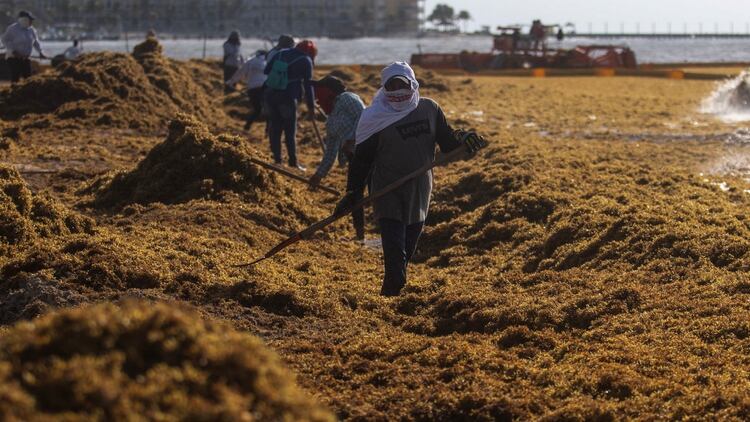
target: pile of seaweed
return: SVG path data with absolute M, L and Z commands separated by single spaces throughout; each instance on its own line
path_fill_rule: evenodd
M 435 265 L 449 265 L 467 254 L 493 254 L 498 250 L 509 254 L 506 262 L 498 263 L 503 269 L 530 272 L 579 268 L 612 271 L 653 269 L 663 273 L 668 268 L 674 271 L 720 268 L 735 271 L 750 268 L 750 224 L 740 205 L 749 202 L 742 194 L 733 198 L 737 205 L 727 202 L 722 191 L 693 174 L 676 170 L 633 166 L 624 152 L 604 153 L 593 163 L 569 162 L 567 157 L 560 155 L 558 164 L 571 178 L 551 177 L 542 172 L 527 170 L 519 173 L 518 168 L 531 168 L 532 157 L 522 157 L 507 148 L 493 163 L 463 175 L 449 190 L 441 192 L 442 198 L 463 198 L 436 204 L 433 223 L 438 223 L 430 232 L 429 252 Z M 596 174 L 604 189 L 586 190 L 572 180 L 588 174 Z
M 180 115 L 169 124 L 169 131 L 165 140 L 154 147 L 132 171 L 117 174 L 109 181 L 96 182 L 102 185 L 96 194 L 96 204 L 101 207 L 120 206 L 130 204 L 148 204 L 156 202 L 167 204 L 183 203 L 195 199 L 220 199 L 227 191 L 249 197 L 256 201 L 267 195 L 278 197 L 292 195 L 286 189 L 290 186 L 274 174 L 251 161 L 257 154 L 244 140 L 226 135 L 213 136 L 206 126 L 193 117 L 186 115 Z
M 14 147 L 14 143 L 10 136 L 12 132 L 11 128 L 7 127 L 7 124 L 0 119 L 0 154 L 9 152 Z
M 32 420 L 51 418 L 80 419 L 126 419 L 136 417 L 148 419 L 172 418 L 186 420 L 277 420 L 330 421 L 334 419 L 328 411 L 314 402 L 296 386 L 294 378 L 282 365 L 278 357 L 264 346 L 258 338 L 237 332 L 221 324 L 203 319 L 195 312 L 168 304 L 127 301 L 118 306 L 108 304 L 48 314 L 32 323 L 20 323 L 0 335 L 0 418 L 7 420 Z
M 80 233 L 90 233 L 94 230 L 92 220 L 69 210 L 47 196 L 33 194 L 15 169 L 8 167 L 0 166 L 0 256 L 6 256 L 11 252 L 23 245 L 30 244 L 41 238 L 49 238 L 55 236 L 62 236 Z
M 381 68 L 374 66 L 341 66 L 326 70 L 321 70 L 317 72 L 319 77 L 329 74 L 338 78 L 344 82 L 348 89 L 362 96 L 364 99 L 369 100 L 381 86 Z M 452 84 L 447 79 L 436 72 L 415 67 L 415 72 L 420 86 L 420 90 L 425 94 L 430 95 L 453 92 Z
M 86 54 L 79 60 L 67 62 L 55 70 L 34 77 L 0 94 L 0 117 L 9 120 L 22 119 L 25 126 L 40 128 L 52 126 L 70 128 L 97 126 L 155 130 L 163 127 L 164 122 L 179 112 L 192 113 L 207 121 L 220 122 L 224 115 L 220 108 L 212 106 L 212 93 L 203 85 L 196 83 L 193 69 L 181 63 L 165 58 L 152 40 L 146 42 L 151 48 L 139 48 L 136 56 L 107 52 Z M 206 74 L 207 79 L 214 74 Z

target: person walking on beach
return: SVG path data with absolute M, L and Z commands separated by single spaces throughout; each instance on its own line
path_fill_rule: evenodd
M 277 53 L 282 50 L 291 48 L 295 48 L 296 43 L 295 39 L 290 35 L 280 35 L 278 40 L 276 46 L 271 49 L 268 53 L 266 57 L 267 62 L 272 60 Z
M 332 167 L 337 157 L 341 158 L 342 153 L 350 164 L 354 157 L 354 149 L 356 130 L 360 117 L 365 107 L 364 103 L 359 96 L 347 90 L 345 85 L 341 79 L 329 75 L 320 80 L 313 83 L 315 90 L 316 100 L 328 117 L 326 123 L 326 148 L 324 156 L 315 173 L 309 180 L 311 186 L 317 187 L 326 176 Z M 364 241 L 365 233 L 364 209 L 360 208 L 352 213 L 357 240 Z
M 47 58 L 43 52 L 38 37 L 36 30 L 33 26 L 34 17 L 29 11 L 20 11 L 17 22 L 9 25 L 1 38 L 2 42 L 6 49 L 6 60 L 10 69 L 12 83 L 16 83 L 23 79 L 30 77 L 32 72 L 30 57 L 34 48 L 38 53 L 41 59 Z
M 307 170 L 299 164 L 296 153 L 297 107 L 304 94 L 308 109 L 308 119 L 312 121 L 315 117 L 315 96 L 312 83 L 314 60 L 317 55 L 317 49 L 313 41 L 303 40 L 295 48 L 280 50 L 267 64 L 264 72 L 267 76 L 265 97 L 270 118 L 269 135 L 272 153 L 276 164 L 281 164 L 282 160 L 281 151 L 281 136 L 284 132 L 289 166 L 305 172 Z
M 233 31 L 227 40 L 223 45 L 224 56 L 223 57 L 224 83 L 228 82 L 244 62 L 241 52 L 241 43 L 240 36 L 238 31 Z
M 356 146 L 354 158 L 349 170 L 346 194 L 336 207 L 335 214 L 339 215 L 352 207 L 362 195 L 366 182 L 370 178 L 371 191 L 377 192 L 397 180 L 434 161 L 436 145 L 444 154 L 464 146 L 471 155 L 484 146 L 477 136 L 468 136 L 464 145 L 456 137 L 439 105 L 431 99 L 420 98 L 419 84 L 411 67 L 402 61 L 390 65 L 382 71 L 382 87 L 376 94 L 371 105 L 362 113 L 356 132 Z M 374 208 L 379 224 L 384 256 L 384 274 L 381 296 L 398 296 L 407 281 L 407 267 L 415 251 L 427 217 L 433 183 L 431 171 L 411 180 L 395 190 L 374 201 Z
M 232 90 L 239 81 L 243 81 L 246 85 L 247 91 L 247 95 L 253 109 L 252 113 L 248 117 L 244 129 L 249 130 L 254 122 L 261 116 L 263 110 L 264 94 L 264 87 L 267 77 L 264 72 L 266 65 L 266 58 L 267 52 L 264 50 L 258 50 L 253 57 L 245 62 L 226 84 Z
M 546 30 L 544 26 L 540 20 L 534 20 L 531 27 L 530 32 L 530 36 L 532 40 L 533 44 L 533 49 L 537 51 L 541 45 L 542 49 L 546 48 L 545 42 L 546 36 Z

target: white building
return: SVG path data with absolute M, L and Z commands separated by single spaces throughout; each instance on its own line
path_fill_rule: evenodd
M 106 29 L 114 34 L 124 31 L 140 31 L 152 28 L 161 33 L 196 35 L 222 36 L 231 29 L 240 29 L 244 35 L 274 38 L 283 33 L 299 36 L 315 36 L 344 37 L 414 35 L 420 31 L 424 16 L 424 0 L 94 0 L 0 0 L 0 20 L 10 23 L 21 8 L 26 8 L 39 17 L 37 25 L 42 28 L 52 26 L 83 24 L 91 31 Z

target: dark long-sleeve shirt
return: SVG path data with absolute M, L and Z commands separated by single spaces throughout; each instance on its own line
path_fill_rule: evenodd
M 377 192 L 397 180 L 434 161 L 436 144 L 445 154 L 461 146 L 460 142 L 455 138 L 442 110 L 437 103 L 429 99 L 421 99 L 417 109 L 404 118 L 379 132 L 357 146 L 354 159 L 349 170 L 347 191 L 362 192 L 371 174 L 371 192 Z M 398 220 L 408 224 L 424 222 L 428 214 L 433 181 L 431 171 L 411 180 L 392 192 L 376 200 L 374 204 L 376 217 Z
M 278 52 L 266 65 L 264 73 L 269 76 L 276 60 L 282 60 L 289 64 L 287 72 L 289 83 L 285 91 L 289 97 L 297 100 L 301 100 L 304 92 L 307 105 L 311 110 L 314 109 L 315 100 L 314 91 L 311 83 L 313 75 L 313 63 L 311 59 L 301 51 L 294 49 L 286 49 Z

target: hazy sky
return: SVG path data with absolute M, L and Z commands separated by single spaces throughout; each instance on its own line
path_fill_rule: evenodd
M 735 32 L 746 32 L 750 17 L 750 0 L 427 0 L 428 15 L 437 3 L 449 4 L 458 10 L 467 9 L 474 18 L 473 26 L 489 25 L 493 28 L 501 24 L 528 23 L 534 18 L 540 18 L 546 23 L 561 23 L 572 22 L 576 24 L 579 32 L 586 32 L 591 22 L 595 31 L 602 31 L 606 22 L 610 32 L 619 31 L 623 23 L 626 32 L 635 32 L 637 23 L 640 23 L 640 32 L 650 32 L 654 23 L 659 31 L 666 31 L 670 21 L 673 32 L 681 32 L 686 23 L 691 30 L 697 30 L 701 22 L 705 32 L 713 32 L 717 23 L 721 32 L 729 32 L 733 22 Z

